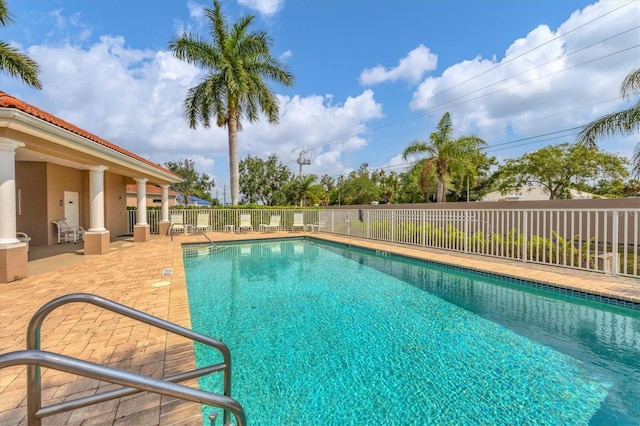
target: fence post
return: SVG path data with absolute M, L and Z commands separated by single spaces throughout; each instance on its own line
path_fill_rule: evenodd
M 365 210 L 366 216 L 366 233 L 367 239 L 370 239 L 370 212 L 369 210 Z
M 617 276 L 618 272 L 619 263 L 618 256 L 618 241 L 619 229 L 618 211 L 613 211 L 612 214 L 612 250 L 611 273 L 612 276 Z M 606 246 L 605 248 L 605 256 L 606 254 Z
M 522 214 L 522 227 L 523 231 L 522 234 L 523 238 L 522 247 L 522 261 L 526 263 L 527 261 L 527 242 L 528 238 L 527 227 L 527 223 L 528 211 L 523 209 Z
M 395 241 L 395 210 L 391 210 L 391 240 L 392 242 Z
M 468 254 L 469 238 L 470 238 L 469 231 L 470 214 L 469 210 L 466 210 L 462 213 L 464 213 L 464 239 L 465 237 L 464 244 L 464 252 Z

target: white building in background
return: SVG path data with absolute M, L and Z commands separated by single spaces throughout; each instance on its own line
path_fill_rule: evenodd
M 498 190 L 487 194 L 480 201 L 534 201 L 549 200 L 549 194 L 543 187 L 533 187 L 529 186 L 521 188 L 518 192 L 510 192 L 502 194 Z M 605 198 L 603 197 L 597 197 L 590 193 L 576 190 L 570 188 L 570 192 L 573 199 L 582 199 Z

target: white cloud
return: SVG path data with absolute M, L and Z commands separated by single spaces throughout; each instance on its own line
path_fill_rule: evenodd
M 187 7 L 189 11 L 189 16 L 194 19 L 198 21 L 206 19 L 204 11 L 205 7 L 201 4 L 197 3 L 193 1 L 188 1 L 187 3 Z
M 286 51 L 280 55 L 279 59 L 286 62 L 292 55 L 292 51 L 290 50 L 288 50 Z
M 314 158 L 312 164 L 306 167 L 305 172 L 312 173 L 319 173 L 328 166 L 339 169 L 345 167 L 341 162 L 341 156 L 349 152 L 360 150 L 366 147 L 366 140 L 364 136 L 368 130 L 365 122 L 382 116 L 382 106 L 374 100 L 373 91 L 365 90 L 359 95 L 347 98 L 343 104 L 332 104 L 333 95 L 301 97 L 297 96 L 291 97 L 279 96 L 280 118 L 278 126 L 270 125 L 264 117 L 258 122 L 250 125 L 243 123 L 244 129 L 239 136 L 242 150 L 247 154 L 265 156 L 275 154 L 293 170 L 297 170 L 297 166 L 290 153 L 297 148 L 306 148 L 311 150 Z
M 638 48 L 623 51 L 628 47 L 637 45 L 639 35 L 640 9 L 631 3 L 610 14 L 608 12 L 624 4 L 616 2 L 599 2 L 575 13 L 555 31 L 542 24 L 524 37 L 513 42 L 500 60 L 477 58 L 457 63 L 444 71 L 441 76 L 426 78 L 418 87 L 413 96 L 411 108 L 423 111 L 435 124 L 447 110 L 452 114 L 454 129 L 457 133 L 477 133 L 491 144 L 491 138 L 508 133 L 509 129 L 515 130 L 523 137 L 584 125 L 599 116 L 623 107 L 623 101 L 605 102 L 618 96 L 620 84 L 626 75 L 638 65 Z M 549 140 L 546 145 L 574 140 L 568 137 L 563 140 Z M 631 146 L 622 148 L 628 156 L 631 151 Z
M 227 129 L 215 127 L 205 128 L 190 129 L 184 118 L 182 107 L 187 90 L 197 84 L 202 75 L 197 68 L 176 59 L 167 51 L 140 50 L 128 48 L 123 37 L 102 37 L 97 43 L 87 48 L 67 44 L 63 46 L 32 46 L 27 53 L 41 65 L 41 78 L 47 90 L 42 92 L 36 106 L 109 141 L 160 164 L 187 158 L 194 159 L 199 171 L 217 177 L 219 185 L 226 181 L 228 166 L 228 148 Z M 272 126 L 263 116 L 256 124 L 243 120 L 243 131 L 239 133 L 240 159 L 249 154 L 264 157 L 274 152 L 295 171 L 298 166 L 288 157 L 295 147 L 312 147 L 317 159 L 305 172 L 319 170 L 329 161 L 332 167 L 339 167 L 342 153 L 358 151 L 366 146 L 366 121 L 382 117 L 382 106 L 375 101 L 373 91 L 365 90 L 361 94 L 347 98 L 342 104 L 336 104 L 333 95 L 301 97 L 278 96 L 280 104 L 280 124 Z
M 238 3 L 248 8 L 255 10 L 259 13 L 266 16 L 272 16 L 276 14 L 282 7 L 284 3 L 284 0 L 238 0 Z
M 387 81 L 393 81 L 404 80 L 412 84 L 419 82 L 426 72 L 436 69 L 438 57 L 423 45 L 420 45 L 409 53 L 406 57 L 401 58 L 397 67 L 388 70 L 381 65 L 363 71 L 360 76 L 360 85 L 373 85 Z

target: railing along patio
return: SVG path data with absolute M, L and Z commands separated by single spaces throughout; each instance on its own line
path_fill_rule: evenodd
M 196 223 L 197 213 L 209 213 L 212 231 L 225 231 L 225 225 L 237 225 L 241 213 L 250 214 L 254 230 L 258 230 L 260 224 L 268 224 L 272 215 L 281 215 L 283 231 L 292 230 L 293 212 L 304 212 L 304 224 L 314 224 L 326 218 L 326 224 L 320 231 L 362 238 L 508 259 L 598 272 L 610 275 L 619 275 L 640 278 L 639 259 L 640 209 L 423 209 L 364 208 L 287 209 L 197 209 L 171 210 L 172 213 L 182 212 L 186 223 Z M 148 210 L 148 220 L 152 233 L 157 233 L 161 211 Z M 135 211 L 129 211 L 129 225 L 131 232 L 135 223 Z

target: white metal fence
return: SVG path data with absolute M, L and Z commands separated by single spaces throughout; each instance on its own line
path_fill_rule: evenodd
M 281 215 L 281 225 L 283 230 L 292 230 L 293 218 L 294 212 L 303 212 L 304 223 L 310 225 L 318 222 L 319 210 L 302 210 L 282 209 L 170 209 L 169 216 L 177 214 L 181 214 L 185 224 L 196 225 L 198 214 L 205 214 L 209 215 L 209 221 L 212 231 L 224 231 L 226 225 L 235 225 L 236 229 L 239 224 L 239 220 L 240 214 L 250 214 L 252 223 L 254 230 L 259 230 L 261 224 L 269 224 L 272 215 Z M 147 222 L 150 226 L 150 232 L 157 235 L 159 231 L 159 223 L 161 219 L 161 210 L 147 210 Z M 128 232 L 132 233 L 137 219 L 136 214 L 136 210 L 128 210 Z
M 405 209 L 329 208 L 321 210 L 303 210 L 305 224 L 312 224 L 326 220 L 326 225 L 320 231 L 375 240 L 440 249 L 599 272 L 610 275 L 620 275 L 640 278 L 639 259 L 640 209 Z M 250 213 L 254 229 L 259 230 L 259 224 L 268 224 L 272 215 L 281 215 L 283 230 L 291 230 L 294 210 L 258 209 L 236 210 L 225 209 L 171 210 L 184 213 L 185 223 L 194 223 L 197 213 L 209 213 L 213 231 L 223 231 L 225 225 L 237 225 L 240 213 Z M 152 233 L 158 233 L 159 211 L 151 210 L 147 214 Z M 135 211 L 130 211 L 129 224 L 131 233 L 135 222 Z

